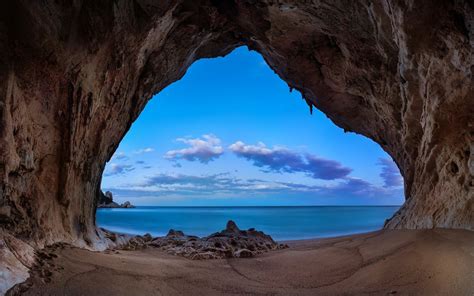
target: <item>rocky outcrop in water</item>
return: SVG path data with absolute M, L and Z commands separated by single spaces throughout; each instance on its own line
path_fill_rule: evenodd
M 98 205 L 105 204 L 109 204 L 113 202 L 113 196 L 112 192 L 108 191 L 104 192 L 106 193 L 104 194 L 101 189 L 99 196 Z
M 123 204 L 119 204 L 113 201 L 113 196 L 112 192 L 108 191 L 104 194 L 101 190 L 100 195 L 98 203 L 97 208 L 136 208 L 129 201 L 125 201 Z
M 170 230 L 168 234 L 164 237 L 158 237 L 148 242 L 147 245 L 163 250 L 170 254 L 182 256 L 194 260 L 210 259 L 229 258 L 244 258 L 253 257 L 258 254 L 287 247 L 286 245 L 277 243 L 268 235 L 254 229 L 244 230 L 240 230 L 233 221 L 228 221 L 225 229 L 221 231 L 202 238 L 195 236 L 186 235 L 181 231 Z
M 319 109 L 344 130 L 359 133 L 377 142 L 396 162 L 404 178 L 406 202 L 397 214 L 386 224 L 386 228 L 425 228 L 440 227 L 474 229 L 473 177 L 474 173 L 473 124 L 473 85 L 474 9 L 471 1 L 378 0 L 368 1 L 323 0 L 319 1 L 221 0 L 124 1 L 20 1 L 7 0 L 0 3 L 0 218 L 2 230 L 36 248 L 57 242 L 69 242 L 81 247 L 101 249 L 106 247 L 104 238 L 96 228 L 94 218 L 103 169 L 132 123 L 153 95 L 183 76 L 189 66 L 198 59 L 225 55 L 238 46 L 244 45 L 261 53 L 271 68 L 293 88 L 299 90 L 308 104 Z M 0 273 L 10 272 L 1 264 Z M 24 268 L 18 259 L 18 271 Z

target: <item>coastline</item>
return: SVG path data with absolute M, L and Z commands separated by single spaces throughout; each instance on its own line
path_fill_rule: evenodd
M 180 230 L 189 235 L 206 236 L 219 230 L 227 222 L 227 218 L 236 221 L 242 229 L 256 228 L 272 236 L 273 240 L 280 241 L 299 239 L 312 239 L 341 236 L 378 230 L 382 228 L 386 218 L 391 216 L 397 211 L 399 207 L 387 206 L 368 207 L 364 206 L 323 206 L 300 206 L 284 207 L 280 206 L 248 207 L 160 207 L 152 206 L 146 207 L 138 206 L 134 209 L 101 209 L 97 211 L 96 216 L 97 225 L 110 231 L 135 235 L 142 235 L 149 232 L 153 237 L 166 235 L 170 229 Z
M 358 235 L 381 231 L 381 229 L 377 229 L 379 230 L 375 230 L 363 232 L 358 232 L 356 231 L 348 233 L 333 234 L 333 235 L 317 237 L 305 238 L 290 239 L 274 240 L 278 243 L 283 244 L 299 245 L 316 241 L 320 241 L 329 239 L 350 237 Z M 129 237 L 140 236 L 146 235 L 146 233 L 132 232 L 128 232 L 121 230 L 116 230 L 120 228 L 113 227 L 111 228 L 99 226 L 101 228 L 109 232 L 112 232 L 121 235 Z M 153 237 L 164 237 L 168 233 L 164 232 L 157 235 L 153 235 Z
M 115 251 L 95 252 L 64 246 L 49 250 L 52 255 L 42 263 L 42 269 L 32 272 L 32 276 L 22 287 L 16 286 L 9 294 L 20 291 L 25 295 L 130 295 L 130 291 L 138 295 L 223 295 L 227 294 L 320 295 L 357 295 L 361 294 L 378 295 L 472 295 L 474 291 L 474 231 L 437 229 L 433 230 L 387 230 L 330 238 L 287 241 L 291 248 L 265 253 L 254 258 L 242 259 L 192 260 L 170 255 L 152 248 L 135 251 Z

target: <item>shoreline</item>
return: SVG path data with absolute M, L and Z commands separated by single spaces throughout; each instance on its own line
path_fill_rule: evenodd
M 281 239 L 283 240 L 273 239 L 277 242 L 282 244 L 289 243 L 295 243 L 309 241 L 329 239 L 336 238 L 342 238 L 350 236 L 354 236 L 358 235 L 371 233 L 380 231 L 384 230 L 382 228 L 367 231 L 357 232 L 351 232 L 345 233 L 335 234 L 331 236 L 326 236 L 306 238 L 294 239 Z M 117 234 L 127 236 L 142 236 L 148 233 L 133 233 L 114 230 L 109 228 L 98 225 L 98 227 Z M 156 235 L 152 234 L 153 237 L 162 237 L 166 236 L 166 232 L 162 234 Z M 200 237 L 200 236 L 190 233 L 186 235 L 194 235 Z M 273 238 L 273 237 L 270 233 L 269 235 Z M 120 228 L 115 228 L 118 229 Z
M 129 295 L 131 291 L 139 295 L 205 295 L 245 294 L 250 295 L 262 294 L 285 295 L 358 295 L 362 294 L 377 295 L 470 295 L 474 293 L 474 232 L 463 230 L 436 229 L 432 230 L 383 230 L 361 234 L 330 238 L 289 241 L 290 248 L 270 252 L 246 259 L 241 258 L 202 260 L 191 260 L 150 248 L 133 251 L 115 251 L 95 252 L 64 246 L 49 250 L 40 270 L 35 270 L 24 286 L 23 295 Z

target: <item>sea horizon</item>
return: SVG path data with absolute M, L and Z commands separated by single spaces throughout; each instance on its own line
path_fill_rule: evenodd
M 97 225 L 108 230 L 126 234 L 139 235 L 149 233 L 155 236 L 165 236 L 170 229 L 180 230 L 189 235 L 194 235 L 202 237 L 224 229 L 228 220 L 234 220 L 241 229 L 254 228 L 272 236 L 275 240 L 281 241 L 321 238 L 367 232 L 381 229 L 385 222 L 389 218 L 398 210 L 400 206 L 383 206 L 379 205 L 359 206 L 353 205 L 345 206 L 341 205 L 331 206 L 326 205 L 298 206 L 290 206 L 138 206 L 132 209 L 114 208 L 97 209 Z

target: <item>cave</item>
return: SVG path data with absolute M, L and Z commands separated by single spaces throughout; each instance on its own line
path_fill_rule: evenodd
M 318 110 L 310 110 L 298 91 L 290 91 L 287 85 L 267 65 L 261 55 L 240 46 L 224 57 L 199 60 L 191 65 L 184 76 L 152 97 L 126 134 L 103 172 L 101 188 L 104 193 L 96 212 L 96 226 L 114 232 L 142 235 L 148 233 L 154 237 L 166 235 L 170 229 L 201 237 L 220 231 L 230 218 L 242 229 L 255 228 L 268 234 L 276 241 L 339 235 L 380 229 L 386 219 L 390 218 L 403 202 L 403 182 L 396 166 L 378 144 L 363 136 L 345 132 L 336 126 Z M 340 215 L 324 215 L 323 210 L 343 210 Z M 121 205 L 128 202 L 137 210 L 124 209 Z M 361 222 L 370 220 L 369 224 L 361 228 Z
M 456 228 L 474 230 L 474 209 L 473 194 L 474 154 L 472 147 L 474 105 L 472 101 L 474 93 L 472 80 L 474 27 L 474 9 L 470 1 L 319 1 L 312 3 L 301 1 L 200 0 L 150 1 L 77 1 L 73 3 L 49 0 L 40 2 L 4 1 L 0 4 L 0 168 L 2 173 L 0 191 L 0 242 L 4 272 L 10 280 L 2 288 L 25 279 L 32 263 L 34 250 L 60 241 L 99 251 L 111 244 L 96 227 L 94 219 L 103 169 L 129 128 L 152 96 L 183 76 L 189 66 L 197 59 L 224 56 L 238 46 L 245 45 L 261 54 L 269 65 L 289 86 L 301 92 L 308 105 L 322 111 L 339 127 L 365 136 L 377 142 L 395 161 L 403 175 L 406 201 L 402 207 L 384 226 L 389 229 Z

